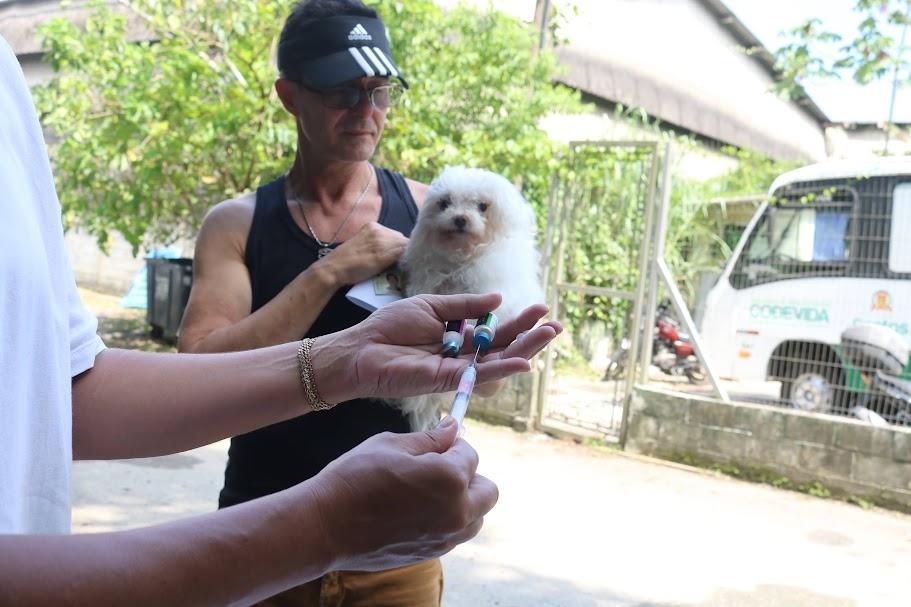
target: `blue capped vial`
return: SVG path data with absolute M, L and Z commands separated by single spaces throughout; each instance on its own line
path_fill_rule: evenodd
M 496 331 L 498 323 L 497 317 L 492 313 L 487 313 L 478 318 L 474 329 L 473 340 L 474 348 L 482 351 L 486 351 L 491 347 Z
M 456 321 L 447 321 L 445 325 L 444 333 L 442 341 L 442 355 L 445 357 L 457 357 L 461 349 L 464 342 L 464 333 L 466 325 L 465 319 Z

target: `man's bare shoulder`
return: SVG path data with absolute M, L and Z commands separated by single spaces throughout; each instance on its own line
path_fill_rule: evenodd
M 422 207 L 429 187 L 428 185 L 408 178 L 406 178 L 406 182 L 418 208 Z
M 220 202 L 209 209 L 204 219 L 203 226 L 203 231 L 229 232 L 233 234 L 240 234 L 245 237 L 252 223 L 256 201 L 256 192 L 248 192 L 237 197 Z
M 256 198 L 255 192 L 250 192 L 231 199 L 225 200 L 213 206 L 206 214 L 196 242 L 196 256 L 206 258 L 211 255 L 224 259 L 226 253 L 230 251 L 229 257 L 235 256 L 239 259 L 243 259 L 247 236 L 251 227 L 255 208 Z

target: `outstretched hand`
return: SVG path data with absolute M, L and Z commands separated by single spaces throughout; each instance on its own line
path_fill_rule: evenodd
M 358 325 L 337 333 L 317 338 L 313 346 L 317 385 L 324 400 L 337 403 L 359 397 L 383 397 L 392 398 L 455 390 L 462 372 L 475 354 L 468 345 L 459 358 L 445 358 L 440 354 L 443 325 L 446 320 L 476 318 L 496 308 L 502 299 L 498 294 L 480 295 L 422 295 L 405 299 L 385 306 Z M 499 327 L 492 348 L 477 361 L 478 383 L 498 380 L 530 369 L 529 360 L 563 330 L 558 322 L 549 322 L 534 326 L 548 312 L 544 305 L 535 305 L 525 310 L 518 318 Z

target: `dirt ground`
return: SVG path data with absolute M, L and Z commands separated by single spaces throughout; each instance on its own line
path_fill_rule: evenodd
M 82 288 L 79 288 L 79 293 L 85 305 L 99 318 L 99 333 L 107 346 L 112 347 L 159 352 L 176 352 L 176 347 L 172 344 L 154 340 L 149 336 L 146 323 L 146 310 L 126 309 L 120 306 L 121 298 Z

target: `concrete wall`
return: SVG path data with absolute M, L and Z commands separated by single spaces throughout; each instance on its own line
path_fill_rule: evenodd
M 51 67 L 42 61 L 43 50 L 38 33 L 40 27 L 52 19 L 63 17 L 82 26 L 92 11 L 90 0 L 74 0 L 64 3 L 59 0 L 8 0 L 0 4 L 0 35 L 6 40 L 17 56 L 22 66 L 25 77 L 30 86 L 48 80 L 53 74 Z M 114 0 L 106 0 L 112 11 L 121 13 L 127 16 L 127 35 L 132 41 L 148 39 L 149 35 L 140 17 Z
M 468 417 L 498 424 L 508 425 L 519 431 L 529 430 L 533 424 L 532 407 L 533 397 L 539 377 L 539 373 L 527 373 L 509 378 L 497 394 L 486 398 L 473 395 L 468 412 Z
M 136 275 L 144 265 L 147 252 L 144 248 L 134 257 L 130 244 L 118 234 L 112 234 L 107 243 L 107 253 L 102 251 L 94 237 L 80 230 L 70 230 L 65 236 L 65 244 L 76 281 L 79 286 L 114 295 L 124 295 L 129 290 Z M 194 244 L 192 241 L 180 241 L 172 246 L 181 257 L 192 257 Z
M 592 112 L 581 114 L 553 114 L 543 119 L 540 125 L 552 140 L 567 143 L 575 141 L 654 141 L 658 138 L 653 129 L 643 129 L 632 122 L 617 118 L 613 110 L 602 104 L 594 104 Z M 738 161 L 731 156 L 720 151 L 721 144 L 710 141 L 703 141 L 685 149 L 677 146 L 674 151 L 673 161 L 675 174 L 692 180 L 705 180 L 720 176 L 737 168 Z
M 71 230 L 65 236 L 65 244 L 77 284 L 90 289 L 116 295 L 124 295 L 129 289 L 135 276 L 145 263 L 143 251 L 134 258 L 130 245 L 122 238 L 111 238 L 108 244 L 108 254 L 103 253 L 94 237 L 77 230 Z
M 819 481 L 831 490 L 873 499 L 905 509 L 911 509 L 911 429 L 874 427 L 854 420 L 813 415 L 793 410 L 746 404 L 731 405 L 712 399 L 669 392 L 653 388 L 637 387 L 632 398 L 626 447 L 631 451 L 674 459 L 686 456 L 717 462 L 741 464 L 780 474 L 798 482 Z

